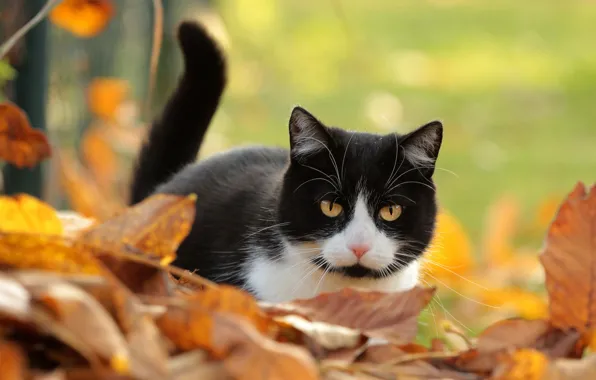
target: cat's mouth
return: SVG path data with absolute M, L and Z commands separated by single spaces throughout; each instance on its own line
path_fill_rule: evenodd
M 389 274 L 399 271 L 399 268 L 395 268 L 391 270 L 388 268 L 380 270 L 368 268 L 360 264 L 356 264 L 351 266 L 334 266 L 321 256 L 318 256 L 312 259 L 313 264 L 321 268 L 322 271 L 330 273 L 335 273 L 343 275 L 347 277 L 356 278 L 368 278 L 379 279 L 385 277 Z

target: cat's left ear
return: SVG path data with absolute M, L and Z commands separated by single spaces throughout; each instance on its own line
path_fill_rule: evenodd
M 441 122 L 437 121 L 433 121 L 420 127 L 404 136 L 401 142 L 401 146 L 405 153 L 405 157 L 410 163 L 416 167 L 424 168 L 427 175 L 431 176 L 434 171 L 434 166 L 437 159 L 442 142 L 443 132 L 443 127 Z
M 311 114 L 303 108 L 298 106 L 293 109 L 289 123 L 289 128 L 291 152 L 292 158 L 299 159 L 319 152 L 326 149 L 328 145 L 330 137 L 325 126 Z

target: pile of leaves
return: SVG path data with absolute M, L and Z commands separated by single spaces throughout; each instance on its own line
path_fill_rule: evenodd
M 594 345 L 596 270 L 596 185 L 588 190 L 580 182 L 562 204 L 548 232 L 541 262 L 546 272 L 546 286 L 549 296 L 549 319 L 516 319 L 499 321 L 474 338 L 455 331 L 456 338 L 436 339 L 427 347 L 415 343 L 418 315 L 433 297 L 435 289 L 418 287 L 405 292 L 389 293 L 351 289 L 281 304 L 265 304 L 239 289 L 212 283 L 199 276 L 168 265 L 175 257 L 175 250 L 189 232 L 195 215 L 195 196 L 157 195 L 101 223 L 76 215 L 59 213 L 37 199 L 24 195 L 0 198 L 0 372 L 5 379 L 43 378 L 60 379 L 187 379 L 387 379 L 394 378 L 425 379 L 580 379 L 596 377 L 596 354 L 583 355 Z

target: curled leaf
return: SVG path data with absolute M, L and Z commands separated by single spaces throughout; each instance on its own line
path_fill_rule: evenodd
M 282 315 L 295 314 L 305 317 L 310 320 L 324 322 L 362 331 L 366 336 L 384 339 L 397 343 L 405 343 L 416 337 L 417 327 L 417 319 L 420 312 L 430 301 L 435 291 L 435 288 L 425 288 L 417 287 L 403 292 L 386 293 L 371 291 L 361 291 L 349 288 L 333 293 L 324 293 L 312 299 L 296 300 L 289 303 L 265 307 L 271 315 Z
M 588 193 L 583 184 L 579 183 L 562 204 L 547 234 L 545 247 L 540 259 L 546 273 L 546 286 L 549 296 L 549 304 L 550 320 L 553 325 L 562 329 L 574 328 L 581 332 L 591 329 L 596 325 L 596 303 L 593 296 L 596 291 L 596 226 L 596 186 L 592 186 Z
M 51 155 L 51 149 L 46 137 L 41 131 L 31 127 L 28 117 L 20 108 L 13 104 L 8 102 L 0 104 L 0 159 L 3 159 L 20 168 L 29 167 L 33 167 Z

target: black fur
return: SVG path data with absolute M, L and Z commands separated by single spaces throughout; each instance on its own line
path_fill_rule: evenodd
M 409 242 L 409 254 L 420 255 L 432 238 L 437 210 L 434 183 L 431 179 L 442 138 L 442 125 L 438 122 L 430 123 L 407 135 L 357 133 L 326 126 L 300 107 L 294 108 L 289 125 L 291 150 L 269 147 L 244 147 L 219 154 L 192 165 L 210 120 L 215 111 L 225 83 L 225 65 L 219 50 L 201 28 L 193 24 L 183 23 L 178 33 L 186 65 L 184 75 L 159 120 L 152 125 L 148 141 L 141 151 L 132 186 L 132 203 L 138 202 L 153 192 L 177 194 L 197 194 L 196 218 L 190 234 L 180 247 L 175 265 L 197 272 L 211 280 L 244 286 L 243 266 L 251 255 L 266 255 L 272 260 L 282 260 L 283 238 L 291 242 L 308 242 L 328 237 L 343 227 L 351 217 L 357 195 L 363 191 L 369 194 L 368 206 L 376 216 L 380 207 L 393 203 L 404 206 L 403 216 L 390 224 L 378 218 L 375 224 L 388 235 Z M 404 155 L 408 144 L 423 146 L 434 161 L 425 167 L 415 168 Z M 328 218 L 320 212 L 319 202 L 323 199 L 339 202 L 345 210 L 339 218 Z M 352 267 L 328 268 L 352 277 L 377 277 L 381 274 L 358 265 Z M 302 143 L 314 140 L 322 143 L 321 149 L 301 155 Z M 430 133 L 435 137 L 432 145 L 420 145 L 420 141 Z M 394 179 L 401 176 L 393 189 L 386 185 L 392 173 Z M 322 258 L 316 258 L 317 264 L 329 266 Z M 399 270 L 403 262 L 392 269 Z

